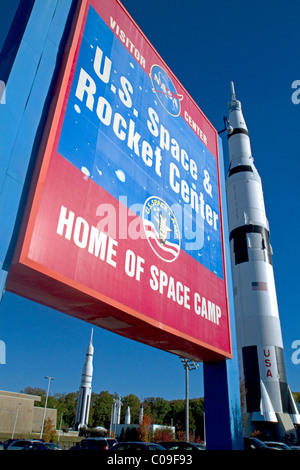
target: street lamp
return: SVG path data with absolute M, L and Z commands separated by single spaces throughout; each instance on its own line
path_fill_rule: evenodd
M 42 439 L 43 430 L 44 426 L 45 417 L 46 413 L 46 410 L 48 398 L 49 393 L 50 383 L 51 380 L 56 380 L 52 377 L 45 377 L 43 378 L 48 379 L 48 386 L 47 391 L 45 404 L 42 423 L 40 434 L 40 439 Z
M 15 431 L 18 417 L 19 412 L 20 408 L 22 405 L 22 403 L 18 403 L 18 405 L 15 419 L 14 424 L 14 425 L 11 438 L 11 440 L 14 436 Z
M 188 371 L 190 370 L 194 370 L 198 369 L 199 365 L 199 364 L 194 361 L 189 360 L 185 358 L 181 358 L 181 362 L 182 362 L 185 369 L 186 375 L 185 373 L 186 379 L 186 442 L 189 442 L 189 384 Z
M 62 424 L 63 412 L 61 412 L 60 423 L 59 428 L 59 432 L 58 443 L 59 441 L 61 436 L 62 430 Z

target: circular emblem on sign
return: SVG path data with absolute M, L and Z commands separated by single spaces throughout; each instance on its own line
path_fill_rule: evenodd
M 156 95 L 159 101 L 168 113 L 176 117 L 180 114 L 180 102 L 183 98 L 183 96 L 178 94 L 171 80 L 165 71 L 161 67 L 157 65 L 153 65 L 151 68 L 150 76 L 152 83 L 153 88 L 152 89 Z
M 167 262 L 172 262 L 176 260 L 180 252 L 180 233 L 178 224 L 175 216 L 172 210 L 165 201 L 158 197 L 153 196 L 146 199 L 143 209 L 143 223 L 146 236 L 152 249 L 158 257 Z

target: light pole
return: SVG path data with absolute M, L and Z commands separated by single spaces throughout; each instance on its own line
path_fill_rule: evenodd
M 194 361 L 192 361 L 185 358 L 181 358 L 181 360 L 185 369 L 186 383 L 186 442 L 189 442 L 189 382 L 188 371 L 197 369 L 200 366 Z
M 45 417 L 46 413 L 46 410 L 48 398 L 50 386 L 50 381 L 52 380 L 56 380 L 52 377 L 45 377 L 43 378 L 48 379 L 48 386 L 47 391 L 45 404 L 42 423 L 40 434 L 40 439 L 42 439 L 43 430 L 44 426 Z
M 14 436 L 15 431 L 18 417 L 19 412 L 20 408 L 22 405 L 21 401 L 19 404 L 18 402 L 18 404 L 15 420 L 13 430 L 11 438 L 15 437 Z
M 59 442 L 61 435 L 62 430 L 61 427 L 62 429 L 62 424 L 63 412 L 61 412 L 60 422 L 59 431 L 60 431 L 59 433 L 58 442 Z

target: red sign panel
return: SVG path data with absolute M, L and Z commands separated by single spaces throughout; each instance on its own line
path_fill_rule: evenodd
M 217 133 L 118 1 L 83 0 L 79 5 L 53 105 L 39 154 L 38 163 L 17 248 L 8 276 L 7 289 L 48 306 L 137 341 L 195 360 L 218 360 L 231 356 L 231 345 L 224 256 Z

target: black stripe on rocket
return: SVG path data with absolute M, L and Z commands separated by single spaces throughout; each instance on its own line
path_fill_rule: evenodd
M 251 166 L 249 165 L 239 165 L 233 168 L 229 168 L 228 177 L 232 176 L 234 174 L 241 172 L 252 172 L 253 174 L 253 170 Z
M 229 133 L 228 131 L 227 136 L 228 141 L 233 135 L 240 134 L 244 134 L 248 136 L 249 136 L 248 130 L 243 128 L 236 128 L 232 130 L 233 131 Z
M 261 249 L 263 253 L 265 261 L 272 265 L 272 250 L 269 239 L 269 231 L 265 228 L 261 226 L 252 224 L 249 224 L 238 227 L 231 231 L 230 236 L 230 241 L 233 240 L 233 249 L 235 256 L 235 265 L 245 262 L 249 262 L 249 249 L 251 250 L 248 245 L 247 240 L 247 233 L 257 233 L 261 234 Z
M 260 411 L 261 398 L 260 375 L 257 346 L 254 345 L 242 348 L 246 395 L 247 411 L 250 412 L 255 412 Z M 275 351 L 277 368 L 279 380 L 279 384 L 282 407 L 282 412 L 292 414 L 295 412 L 288 388 L 283 349 L 277 346 L 274 346 Z M 264 348 L 264 359 L 267 367 L 270 354 L 268 347 Z

